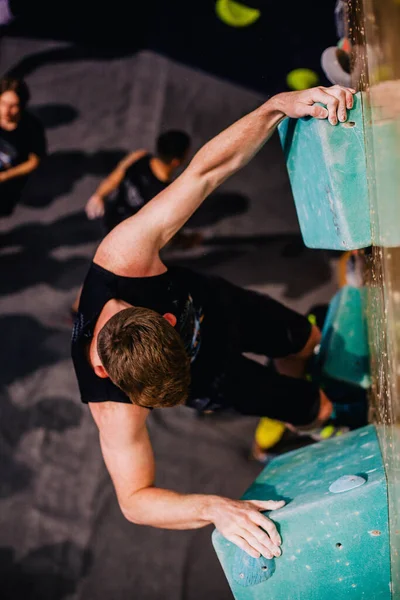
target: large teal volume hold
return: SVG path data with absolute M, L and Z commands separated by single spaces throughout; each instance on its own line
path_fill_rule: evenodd
M 271 461 L 244 495 L 243 499 L 286 499 L 286 507 L 268 514 L 276 523 L 283 539 L 282 556 L 274 560 L 253 559 L 225 538 L 216 530 L 213 534 L 213 543 L 236 600 L 373 600 L 390 600 L 390 560 L 388 522 L 387 489 L 384 468 L 375 428 L 368 426 L 345 435 L 288 453 Z
M 280 124 L 278 129 L 286 161 L 302 235 L 306 246 L 314 248 L 346 250 L 362 248 L 371 245 L 370 211 L 367 182 L 362 105 L 360 94 L 355 94 L 354 99 L 354 106 L 348 113 L 347 121 L 333 126 L 326 120 L 310 118 L 294 119 L 286 119 Z
M 367 389 L 371 384 L 367 323 L 365 313 L 365 301 L 366 289 L 345 286 L 339 290 L 330 303 L 329 308 L 322 331 L 322 337 L 319 354 L 317 359 L 321 372 L 321 376 L 344 382 Z

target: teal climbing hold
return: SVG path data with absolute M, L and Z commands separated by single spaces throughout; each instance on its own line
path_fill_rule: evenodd
M 328 378 L 347 383 L 366 389 L 371 386 L 370 365 L 370 358 L 368 340 L 367 324 L 365 312 L 366 289 L 343 286 L 332 299 L 323 327 L 320 348 L 316 361 L 316 370 L 320 372 L 320 379 Z
M 362 105 L 360 94 L 355 94 L 354 99 L 354 106 L 348 113 L 347 121 L 333 126 L 326 120 L 310 118 L 294 119 L 285 119 L 278 127 L 286 161 L 300 226 L 305 245 L 314 248 L 345 250 L 358 249 L 371 245 L 370 211 L 367 182 Z
M 286 499 L 286 506 L 276 511 L 270 512 L 268 516 L 276 522 L 283 541 L 281 556 L 270 561 L 248 557 L 232 543 L 226 540 L 216 529 L 213 534 L 213 544 L 236 600 L 391 600 L 390 554 L 386 476 L 375 427 L 368 426 L 350 433 L 282 455 L 272 460 L 242 498 L 259 500 Z M 329 488 L 347 475 L 348 481 L 361 479 L 365 482 L 357 487 L 347 484 L 348 489 L 334 494 Z

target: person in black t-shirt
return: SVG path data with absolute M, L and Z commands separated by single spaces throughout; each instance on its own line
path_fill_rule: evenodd
M 183 174 L 137 212 L 114 228 L 99 245 L 85 281 L 72 339 L 72 356 L 83 402 L 88 403 L 99 430 L 103 455 L 114 484 L 122 513 L 132 522 L 170 529 L 198 528 L 213 523 L 226 538 L 256 558 L 279 556 L 281 540 L 274 523 L 260 512 L 282 507 L 284 503 L 265 500 L 237 501 L 213 495 L 180 493 L 155 487 L 155 464 L 145 421 L 151 410 L 184 404 L 200 409 L 234 407 L 239 413 L 267 416 L 297 425 L 324 423 L 332 415 L 333 405 L 322 391 L 305 377 L 306 365 L 320 339 L 320 331 L 304 317 L 270 298 L 235 286 L 219 278 L 207 277 L 185 269 L 167 268 L 160 258 L 160 251 L 183 226 L 208 195 L 230 176 L 246 165 L 270 137 L 284 117 L 312 117 L 329 120 L 332 125 L 345 121 L 353 102 L 354 90 L 334 86 L 279 94 L 211 140 L 197 153 Z M 274 358 L 274 370 L 243 356 L 246 351 Z
M 46 153 L 46 141 L 43 127 L 39 121 L 25 109 L 30 95 L 26 83 L 21 80 L 10 78 L 3 78 L 0 82 L 0 216 L 9 216 L 12 212 L 21 195 L 24 186 L 30 174 L 37 169 L 42 158 Z
M 157 151 L 155 156 L 145 150 L 137 150 L 127 155 L 101 184 L 86 205 L 86 212 L 89 219 L 104 217 L 105 226 L 108 232 L 118 224 L 127 218 L 134 215 L 138 210 L 169 185 L 175 172 L 185 161 L 188 155 L 190 144 L 190 137 L 182 131 L 167 131 L 159 136 L 157 143 Z
M 89 219 L 103 218 L 106 231 L 109 232 L 118 224 L 137 213 L 143 206 L 167 187 L 171 182 L 175 172 L 180 168 L 187 158 L 190 146 L 190 137 L 184 132 L 176 130 L 170 130 L 160 135 L 157 140 L 156 156 L 143 149 L 134 151 L 126 156 L 100 185 L 86 204 L 86 213 Z M 183 249 L 193 247 L 202 241 L 201 233 L 186 233 L 180 230 L 173 238 L 174 245 Z M 80 288 L 71 308 L 71 312 L 74 316 L 78 309 L 81 292 Z

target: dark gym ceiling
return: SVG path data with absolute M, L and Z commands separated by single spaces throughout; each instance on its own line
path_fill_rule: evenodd
M 255 24 L 241 29 L 228 26 L 219 20 L 215 12 L 215 0 L 107 0 L 103 2 L 91 0 L 71 0 L 67 2 L 43 0 L 10 0 L 20 16 L 8 29 L 8 34 L 12 35 L 71 41 L 90 48 L 93 52 L 110 54 L 129 53 L 145 48 L 157 51 L 186 64 L 268 94 L 286 89 L 286 74 L 296 68 L 308 68 L 317 72 L 325 83 L 320 67 L 320 55 L 325 48 L 336 43 L 334 16 L 335 0 L 326 0 L 319 2 L 312 0 L 242 0 L 242 3 L 261 9 L 261 17 Z

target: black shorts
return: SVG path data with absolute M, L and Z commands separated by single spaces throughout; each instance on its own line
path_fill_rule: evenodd
M 226 347 L 226 359 L 223 367 L 211 383 L 207 395 L 210 401 L 206 403 L 206 398 L 201 398 L 197 406 L 202 407 L 201 401 L 204 400 L 204 408 L 232 408 L 245 415 L 265 416 L 298 425 L 310 424 L 317 417 L 320 403 L 318 386 L 308 381 L 279 375 L 271 368 L 242 355 L 242 353 L 252 353 L 271 358 L 279 358 L 298 353 L 305 347 L 311 332 L 311 325 L 307 318 L 265 295 L 238 287 L 218 278 L 212 288 L 215 293 L 215 305 L 218 310 L 214 316 L 214 331 L 219 331 L 220 320 L 224 319 L 226 335 L 230 345 Z M 213 346 L 220 352 L 224 346 L 220 339 L 215 338 Z M 218 362 L 216 355 L 213 359 Z

